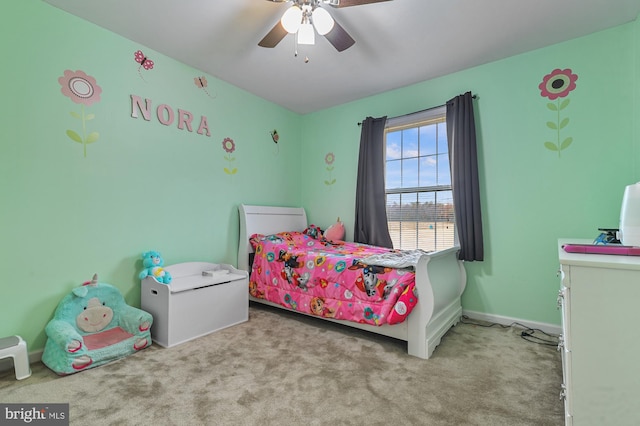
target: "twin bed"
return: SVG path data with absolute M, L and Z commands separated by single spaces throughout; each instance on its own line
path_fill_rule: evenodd
M 428 253 L 416 251 L 403 252 L 346 242 L 327 240 L 317 228 L 308 224 L 304 208 L 239 205 L 240 231 L 238 258 L 238 269 L 246 270 L 250 275 L 249 286 L 250 300 L 335 322 L 408 342 L 408 354 L 428 360 L 443 335 L 462 317 L 461 296 L 467 282 L 463 263 L 457 259 L 459 247 Z

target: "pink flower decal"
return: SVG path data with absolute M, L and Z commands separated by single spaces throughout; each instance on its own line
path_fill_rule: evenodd
M 63 76 L 58 78 L 58 81 L 61 86 L 61 92 L 75 103 L 81 105 L 81 109 L 80 113 L 71 110 L 70 115 L 74 118 L 82 121 L 82 135 L 70 129 L 66 131 L 67 136 L 73 141 L 83 145 L 84 157 L 87 155 L 87 145 L 91 143 L 96 142 L 99 138 L 99 132 L 93 132 L 87 133 L 87 121 L 95 119 L 95 114 L 86 114 L 85 108 L 100 100 L 101 88 L 96 82 L 95 78 L 86 74 L 85 72 L 78 70 L 74 72 L 70 70 L 65 70 Z
M 224 159 L 230 163 L 230 167 L 224 167 L 224 172 L 229 175 L 233 175 L 237 173 L 237 168 L 231 168 L 235 159 L 232 155 L 236 148 L 236 146 L 233 139 L 227 137 L 223 139 L 222 146 L 226 154 Z
M 556 69 L 544 77 L 542 82 L 538 86 L 541 91 L 541 96 L 546 97 L 550 100 L 555 100 L 558 98 L 563 98 L 576 88 L 576 81 L 579 77 L 577 75 L 573 74 L 571 69 L 559 70 L 561 69 Z
M 235 145 L 234 141 L 230 138 L 227 137 L 226 139 L 225 137 L 222 143 L 223 148 L 226 152 L 230 154 L 234 152 L 235 150 Z
M 328 152 L 325 156 L 326 170 L 327 170 L 329 174 L 329 178 L 328 179 L 324 181 L 325 185 L 330 186 L 336 183 L 336 179 L 332 177 L 331 171 L 332 172 L 334 168 L 333 164 L 335 160 L 335 156 L 332 152 Z
M 561 151 L 569 147 L 573 141 L 573 137 L 567 137 L 561 138 L 561 131 L 568 125 L 570 121 L 568 117 L 562 117 L 561 114 L 569 104 L 571 100 L 567 97 L 576 87 L 577 75 L 572 73 L 571 69 L 556 69 L 544 76 L 543 80 L 538 86 L 541 92 L 541 96 L 545 97 L 554 102 L 547 102 L 547 108 L 555 113 L 556 117 L 556 121 L 548 121 L 546 124 L 548 128 L 555 132 L 556 141 L 544 141 L 544 146 L 549 150 L 557 152 L 559 157 L 561 156 Z
M 325 159 L 325 163 L 329 166 L 331 166 L 335 160 L 335 155 L 332 153 L 330 152 L 326 154 Z
M 62 87 L 61 88 L 62 94 L 70 98 L 73 102 L 87 106 L 89 106 L 100 100 L 100 95 L 102 91 L 101 87 L 97 85 L 94 77 L 89 76 L 85 73 L 79 70 L 74 72 L 70 70 L 65 70 L 63 76 L 59 77 L 58 81 Z

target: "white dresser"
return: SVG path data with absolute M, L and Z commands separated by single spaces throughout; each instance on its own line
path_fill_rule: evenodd
M 630 256 L 566 253 L 561 246 L 568 243 L 591 244 L 593 240 L 561 239 L 558 247 L 559 253 L 561 284 L 558 301 L 562 314 L 562 331 L 559 348 L 562 352 L 563 382 L 561 396 L 565 399 L 565 424 L 578 426 L 587 425 L 607 426 L 640 425 L 640 327 L 639 321 L 640 301 L 640 256 Z

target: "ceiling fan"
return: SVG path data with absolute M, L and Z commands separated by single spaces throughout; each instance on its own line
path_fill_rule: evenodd
M 340 52 L 352 46 L 356 42 L 333 18 L 326 9 L 322 8 L 320 4 L 327 4 L 333 7 L 338 8 L 376 3 L 390 0 L 268 0 L 276 3 L 291 2 L 291 6 L 282 17 L 258 44 L 262 47 L 273 48 L 288 34 L 295 34 L 297 43 L 302 44 L 314 44 L 315 32 L 323 36 Z

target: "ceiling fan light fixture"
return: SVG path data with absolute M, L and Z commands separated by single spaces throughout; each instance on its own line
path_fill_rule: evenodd
M 301 24 L 297 34 L 297 38 L 298 44 L 311 45 L 315 44 L 315 32 L 313 26 L 308 22 L 304 22 L 306 23 Z
M 302 10 L 298 6 L 294 5 L 284 13 L 281 19 L 281 23 L 283 27 L 287 32 L 292 34 L 297 32 L 301 26 L 302 18 Z
M 312 21 L 315 28 L 319 35 L 325 35 L 333 29 L 334 25 L 334 21 L 330 14 L 324 9 L 317 7 L 312 14 Z

